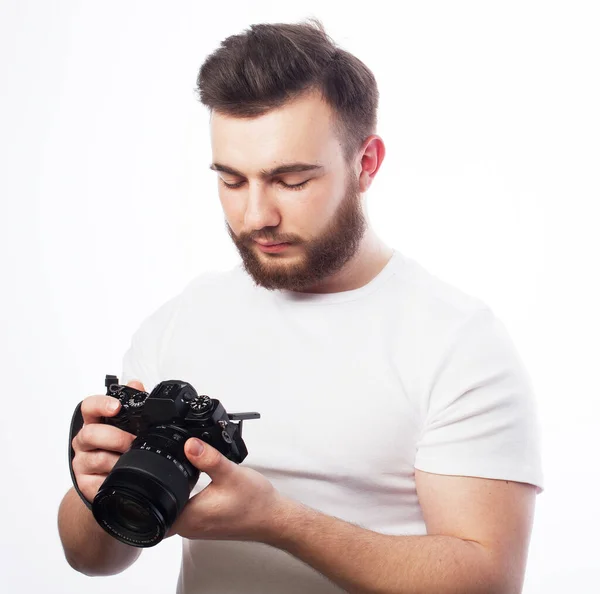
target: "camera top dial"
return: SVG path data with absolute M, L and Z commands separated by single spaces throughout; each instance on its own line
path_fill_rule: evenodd
M 205 413 L 210 411 L 212 407 L 212 402 L 211 398 L 206 395 L 201 395 L 191 396 L 191 394 L 189 398 L 185 398 L 192 412 L 199 415 L 205 414 Z
M 128 394 L 125 401 L 128 407 L 132 409 L 136 409 L 142 406 L 146 400 L 149 396 L 148 392 L 140 391 L 136 391 L 138 392 Z

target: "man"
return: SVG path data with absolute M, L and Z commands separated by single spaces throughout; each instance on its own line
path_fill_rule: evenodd
M 141 324 L 124 359 L 123 379 L 140 388 L 168 379 L 180 379 L 221 400 L 228 410 L 258 410 L 262 418 L 243 427 L 250 455 L 239 467 L 208 445 L 191 439 L 186 444 L 186 456 L 202 473 L 190 501 L 169 534 L 183 535 L 183 560 L 178 586 L 179 593 L 437 593 L 512 593 L 521 592 L 537 491 L 542 489 L 535 408 L 528 377 L 503 326 L 484 303 L 444 283 L 379 239 L 367 220 L 364 198 L 386 154 L 382 140 L 375 132 L 378 93 L 374 77 L 362 62 L 333 44 L 317 21 L 296 25 L 255 25 L 243 34 L 227 38 L 202 66 L 198 79 L 201 101 L 210 109 L 213 162 L 228 231 L 241 256 L 243 264 L 228 272 L 201 275 Z M 89 575 L 115 574 L 133 563 L 141 552 L 109 537 L 97 525 L 72 489 L 62 502 L 58 523 L 68 562 Z M 85 425 L 73 442 L 75 471 L 80 489 L 90 501 L 133 435 L 98 423 L 99 416 L 115 414 L 105 407 L 110 397 L 90 396 L 82 407 Z

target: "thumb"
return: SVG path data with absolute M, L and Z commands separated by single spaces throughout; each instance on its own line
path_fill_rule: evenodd
M 198 469 L 209 475 L 213 482 L 217 483 L 225 479 L 237 466 L 235 463 L 228 459 L 215 448 L 204 442 L 195 438 L 191 438 L 186 441 L 184 451 L 190 462 Z
M 138 390 L 145 391 L 145 389 L 142 383 L 138 380 L 130 380 L 126 385 L 133 388 Z

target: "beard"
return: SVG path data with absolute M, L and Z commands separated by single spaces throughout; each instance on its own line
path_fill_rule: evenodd
M 271 290 L 281 290 L 302 291 L 316 286 L 321 281 L 342 269 L 347 262 L 356 254 L 367 227 L 367 223 L 362 209 L 360 189 L 357 176 L 350 175 L 344 197 L 327 227 L 319 236 L 305 240 L 291 235 L 277 236 L 277 227 L 267 227 L 251 233 L 242 233 L 237 237 L 226 221 L 227 230 L 241 257 L 244 268 L 258 286 Z M 301 248 L 303 253 L 288 256 L 285 249 L 282 253 L 261 253 L 254 240 L 258 238 L 272 242 L 285 242 Z

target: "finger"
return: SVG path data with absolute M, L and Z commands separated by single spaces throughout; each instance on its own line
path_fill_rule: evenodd
M 184 451 L 187 457 L 195 467 L 209 475 L 216 484 L 231 474 L 237 467 L 235 463 L 228 459 L 216 449 L 202 441 L 194 438 L 191 438 L 186 441 Z
M 92 423 L 94 424 L 84 425 L 75 437 L 73 441 L 73 449 L 76 451 L 89 451 L 99 449 L 122 453 L 126 452 L 130 447 L 136 436 L 130 433 L 116 427 L 99 423 Z
M 76 477 L 77 479 L 77 485 L 84 496 L 89 502 L 93 501 L 96 495 L 106 478 L 104 475 L 80 475 Z
M 111 396 L 99 395 L 93 395 L 84 399 L 81 404 L 81 413 L 85 424 L 99 423 L 102 417 L 111 417 L 118 413 L 120 406 L 119 400 Z
M 138 390 L 145 391 L 145 389 L 143 385 L 143 383 L 138 380 L 130 380 L 126 385 L 130 387 L 132 387 Z
M 113 468 L 116 463 L 120 458 L 119 454 L 106 451 L 98 450 L 91 452 L 81 452 L 73 459 L 73 470 L 76 475 L 107 475 Z
M 113 396 L 103 395 L 93 395 L 84 399 L 81 406 L 81 413 L 85 424 L 98 423 L 102 417 L 110 417 L 117 414 L 121 406 L 119 400 Z M 132 380 L 126 385 L 135 389 L 145 391 L 143 384 L 138 380 Z

